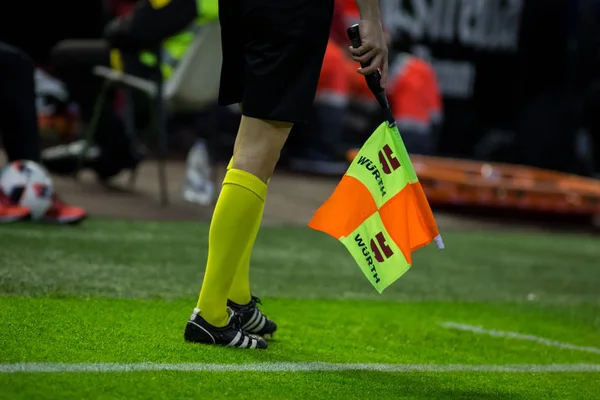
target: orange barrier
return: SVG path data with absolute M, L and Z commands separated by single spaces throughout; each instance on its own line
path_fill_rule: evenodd
M 413 165 L 431 206 L 467 205 L 495 208 L 514 209 L 524 211 L 580 215 L 600 215 L 600 181 L 569 174 L 525 166 L 438 157 L 411 155 Z M 353 150 L 348 153 L 348 160 L 352 161 L 358 151 Z

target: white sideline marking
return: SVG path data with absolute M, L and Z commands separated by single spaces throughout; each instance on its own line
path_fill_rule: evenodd
M 53 238 L 60 238 L 70 240 L 92 241 L 115 242 L 123 241 L 128 242 L 157 242 L 155 241 L 168 242 L 179 241 L 180 239 L 185 240 L 185 236 L 167 236 L 163 234 L 155 234 L 151 232 L 132 232 L 125 235 L 115 235 L 99 232 L 74 233 L 69 231 L 53 231 L 49 233 L 45 231 L 41 231 L 25 229 L 19 229 L 15 230 L 2 230 L 2 236 L 9 236 L 36 239 L 47 239 L 49 235 Z
M 437 364 L 342 364 L 319 362 L 274 362 L 239 364 L 183 363 L 170 364 L 163 363 L 47 363 L 27 362 L 27 363 L 0 364 L 0 373 L 4 374 L 13 373 L 83 373 L 87 372 L 104 373 L 147 371 L 221 372 L 294 372 L 327 371 L 368 371 L 405 373 L 414 372 L 426 373 L 437 372 L 493 372 L 516 373 L 539 373 L 600 372 L 600 364 L 513 364 L 499 365 Z
M 441 322 L 440 325 L 446 328 L 467 331 L 477 334 L 483 334 L 495 337 L 502 337 L 520 340 L 524 340 L 536 342 L 548 346 L 571 350 L 581 351 L 591 353 L 600 354 L 600 348 L 580 346 L 553 340 L 533 335 L 518 333 L 519 332 L 502 331 L 493 329 L 489 330 L 482 327 L 454 322 L 448 321 L 450 322 Z

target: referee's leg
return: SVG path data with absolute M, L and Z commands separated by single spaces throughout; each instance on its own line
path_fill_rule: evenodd
M 267 191 L 267 183 L 273 172 L 293 124 L 305 121 L 312 107 L 329 32 L 333 4 L 328 0 L 297 0 L 303 5 L 295 10 L 300 13 L 293 18 L 285 8 L 287 4 L 273 0 L 273 10 L 252 10 L 251 1 L 244 2 L 244 37 L 237 53 L 229 47 L 226 25 L 228 21 L 221 16 L 223 42 L 223 59 L 221 103 L 226 104 L 238 101 L 242 103 L 242 117 L 234 149 L 233 162 L 225 177 L 210 227 L 208 261 L 197 309 L 199 315 L 213 327 L 225 327 L 230 323 L 230 315 L 227 310 L 228 299 L 238 304 L 255 300 L 250 296 L 248 273 L 249 256 L 260 225 Z M 228 82 L 238 80 L 242 75 L 237 99 Z M 229 69 L 235 60 L 242 64 L 242 70 Z
M 264 120 L 243 115 L 234 147 L 233 162 L 224 179 L 222 189 L 217 202 L 210 227 L 208 261 L 197 307 L 207 321 L 216 326 L 223 326 L 228 322 L 227 299 L 242 305 L 251 302 L 249 275 L 250 255 L 261 223 L 267 191 L 267 183 L 275 168 L 279 155 L 294 123 Z

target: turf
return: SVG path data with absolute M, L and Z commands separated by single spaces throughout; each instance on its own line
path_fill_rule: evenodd
M 177 372 L 112 374 L 100 376 L 95 374 L 24 375 L 0 380 L 7 391 L 0 393 L 0 398 L 47 399 L 104 399 L 129 398 L 158 399 L 188 399 L 192 398 L 219 399 L 377 399 L 494 400 L 517 399 L 521 400 L 544 399 L 597 399 L 598 389 L 597 374 L 531 374 L 523 375 L 503 374 L 493 375 L 476 373 L 462 374 L 454 373 L 442 374 L 391 374 L 371 372 L 314 373 L 277 373 L 268 375 L 255 373 L 213 373 L 206 375 Z
M 194 306 L 206 253 L 207 229 L 204 224 L 92 221 L 76 229 L 29 225 L 0 226 L 0 364 L 23 362 L 102 363 L 228 363 L 298 362 L 501 365 L 508 364 L 600 364 L 600 354 L 446 328 L 439 324 L 449 321 L 505 331 L 513 331 L 580 346 L 600 348 L 600 265 L 600 247 L 594 237 L 501 232 L 445 232 L 448 250 L 423 249 L 414 256 L 415 267 L 381 295 L 377 294 L 340 244 L 322 234 L 302 228 L 281 227 L 262 230 L 253 259 L 253 288 L 264 299 L 264 311 L 278 321 L 281 330 L 266 352 L 254 352 L 189 345 L 182 341 L 183 326 Z M 150 372 L 0 374 L 0 398 L 220 398 L 366 398 L 449 399 L 597 399 L 600 392 L 600 373 L 492 373 L 488 372 L 398 373 L 367 371 L 314 372 L 192 372 L 156 371 Z
M 443 303 L 389 303 L 365 301 L 283 300 L 269 300 L 265 312 L 280 323 L 281 333 L 266 352 L 245 352 L 185 344 L 182 340 L 183 325 L 190 313 L 190 301 L 167 302 L 154 300 L 74 299 L 38 299 L 4 298 L 1 315 L 0 332 L 10 332 L 2 346 L 2 357 L 5 362 L 33 361 L 40 362 L 210 362 L 214 359 L 224 363 L 270 361 L 317 361 L 343 363 L 418 363 L 485 364 L 491 362 L 502 364 L 518 364 L 525 359 L 529 363 L 600 363 L 600 354 L 572 351 L 514 339 L 496 339 L 442 328 L 437 323 L 451 320 L 511 330 L 518 330 L 580 345 L 600 347 L 599 324 L 586 326 L 584 315 L 591 310 L 585 308 L 574 314 L 568 309 L 555 307 L 551 310 L 538 307 L 524 308 L 520 305 L 488 306 L 477 304 Z M 577 338 L 572 337 L 573 328 L 577 328 Z M 342 323 L 344 330 L 337 329 Z
M 537 302 L 573 305 L 587 303 L 600 304 L 598 291 L 600 248 L 597 237 L 501 232 L 446 232 L 444 237 L 448 250 L 439 252 L 433 246 L 418 251 L 413 258 L 415 267 L 381 295 L 370 286 L 343 246 L 329 236 L 303 228 L 265 228 L 260 233 L 253 257 L 252 275 L 255 291 L 267 296 L 293 298 L 366 299 L 385 301 L 448 301 L 521 302 L 534 295 Z M 3 263 L 0 273 L 0 293 L 21 295 L 66 295 L 138 298 L 186 299 L 197 295 L 206 256 L 207 225 L 187 223 L 101 222 L 91 223 L 76 229 L 59 229 L 46 226 L 34 227 L 26 225 L 0 226 L 0 253 Z

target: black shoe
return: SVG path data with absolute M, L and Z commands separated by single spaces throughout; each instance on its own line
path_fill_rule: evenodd
M 41 155 L 41 160 L 45 167 L 52 173 L 60 175 L 70 175 L 75 173 L 80 166 L 80 158 L 82 158 L 82 167 L 87 168 L 99 159 L 100 155 L 100 151 L 98 147 L 93 145 L 89 147 L 84 156 L 85 143 L 82 139 L 68 144 L 55 146 L 42 150 Z
M 226 327 L 215 327 L 210 324 L 199 315 L 200 310 L 196 308 L 190 319 L 187 323 L 184 335 L 185 340 L 189 342 L 219 345 L 230 347 L 253 349 L 266 349 L 267 345 L 266 341 L 259 337 L 249 334 L 243 330 L 239 315 L 230 310 L 230 316 Z
M 276 323 L 266 317 L 260 310 L 256 304 L 262 304 L 258 297 L 252 296 L 252 300 L 247 305 L 240 305 L 228 300 L 227 304 L 234 312 L 240 316 L 242 327 L 247 332 L 261 336 L 266 339 L 272 338 L 277 328 Z
M 100 180 L 107 180 L 115 176 L 123 170 L 129 169 L 130 170 L 134 169 L 145 156 L 145 149 L 140 145 L 131 151 L 125 150 L 115 153 L 108 154 L 103 151 L 97 145 L 91 145 L 84 154 L 85 148 L 85 143 L 82 139 L 66 145 L 60 145 L 48 148 L 42 151 L 41 157 L 43 165 L 50 171 L 59 175 L 71 175 L 78 172 L 79 168 L 90 169 L 95 172 Z

